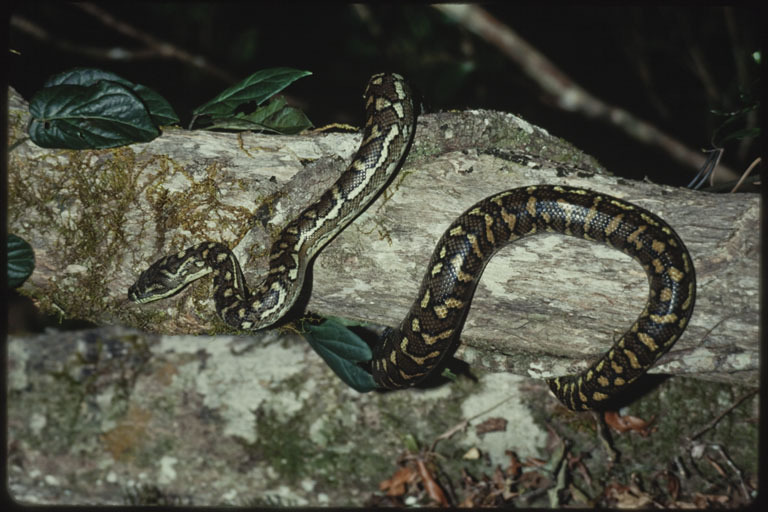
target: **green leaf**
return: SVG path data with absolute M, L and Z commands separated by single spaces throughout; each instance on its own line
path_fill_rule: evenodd
M 758 109 L 759 103 L 755 102 L 735 111 L 726 112 L 714 109 L 709 110 L 712 114 L 728 117 L 714 132 L 713 139 L 717 145 L 722 145 L 731 140 L 735 139 L 740 140 L 746 138 L 757 138 L 760 134 L 760 127 L 735 128 L 737 124 L 746 124 L 745 116 L 751 112 Z
M 313 126 L 302 110 L 287 106 L 284 98 L 277 97 L 264 106 L 258 108 L 250 114 L 238 113 L 233 116 L 216 118 L 211 125 L 206 128 L 210 129 L 265 131 L 286 134 L 295 134 Z
M 30 112 L 32 116 L 29 132 L 31 139 L 40 147 L 79 149 L 106 148 L 119 146 L 137 142 L 146 142 L 155 138 L 159 133 L 142 102 L 135 93 L 120 83 L 109 81 L 100 81 L 90 86 L 63 84 L 45 88 L 36 93 L 30 102 Z
M 156 125 L 161 126 L 179 124 L 180 120 L 171 106 L 161 95 L 152 89 L 140 84 L 135 84 L 114 73 L 94 68 L 77 68 L 60 73 L 49 78 L 43 86 L 44 88 L 59 85 L 74 85 L 89 86 L 101 81 L 111 81 L 119 83 L 130 89 L 140 97 Z
M 408 433 L 404 435 L 403 434 L 402 439 L 407 451 L 413 454 L 419 453 L 420 449 L 418 441 L 412 434 Z
M 193 111 L 194 116 L 210 115 L 216 117 L 231 117 L 239 106 L 249 103 L 261 104 L 272 96 L 276 94 L 298 79 L 312 74 L 311 72 L 287 68 L 273 68 L 256 72 L 237 84 L 227 89 L 211 100 Z
M 367 392 L 377 388 L 370 374 L 355 364 L 357 362 L 363 362 L 371 360 L 372 352 L 366 343 L 350 330 L 334 319 L 327 319 L 319 325 L 304 324 L 309 331 L 303 335 L 312 347 L 325 361 L 332 370 L 348 385 L 359 392 Z
M 441 377 L 455 382 L 458 380 L 458 376 L 454 373 L 448 368 L 444 368 L 442 372 L 441 373 Z
M 291 106 L 287 106 L 282 109 L 264 121 L 263 125 L 269 129 L 285 134 L 295 134 L 300 132 L 313 126 L 311 122 L 301 110 Z
M 168 126 L 177 125 L 181 122 L 172 107 L 164 97 L 152 89 L 138 83 L 132 90 L 137 93 L 144 103 L 149 112 L 152 119 L 156 126 Z
M 103 80 L 118 82 L 130 88 L 133 84 L 114 73 L 94 68 L 75 68 L 52 76 L 43 84 L 43 88 L 52 87 L 58 85 L 76 85 L 89 86 Z
M 264 126 L 263 122 L 269 117 L 273 115 L 286 106 L 285 98 L 277 97 L 264 106 L 258 108 L 253 112 L 249 114 L 239 112 L 233 116 L 215 118 L 211 126 L 206 128 L 210 129 L 245 130 L 259 130 L 276 131 Z
M 286 100 L 282 97 L 274 97 L 267 105 L 258 108 L 250 114 L 241 113 L 245 118 L 255 123 L 260 124 L 270 117 L 274 115 L 284 108 L 287 104 Z
M 31 246 L 23 239 L 13 234 L 9 234 L 7 240 L 7 245 L 8 287 L 15 288 L 21 285 L 30 276 L 34 269 L 35 264 L 34 253 Z
M 309 325 L 308 328 L 313 336 L 313 340 L 322 343 L 340 357 L 355 362 L 363 362 L 371 360 L 372 354 L 369 346 L 352 331 L 334 319 L 327 319 L 319 325 Z
M 756 138 L 760 136 L 761 130 L 759 126 L 754 127 L 744 128 L 743 129 L 737 130 L 729 134 L 722 139 L 718 140 L 718 144 L 722 145 L 731 140 L 741 140 L 747 138 Z

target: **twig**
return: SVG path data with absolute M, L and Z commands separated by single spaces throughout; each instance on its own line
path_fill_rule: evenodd
M 125 35 L 143 42 L 148 47 L 154 50 L 160 55 L 169 58 L 174 58 L 183 62 L 204 70 L 228 82 L 236 82 L 235 78 L 225 71 L 213 65 L 202 56 L 189 53 L 166 41 L 161 40 L 124 22 L 118 20 L 102 8 L 90 3 L 85 2 L 72 4 L 85 12 L 95 17 L 104 24 Z
M 696 151 L 690 149 L 676 139 L 619 107 L 607 104 L 592 95 L 575 82 L 547 58 L 511 29 L 500 22 L 484 9 L 475 5 L 443 4 L 433 6 L 488 42 L 496 46 L 511 59 L 519 64 L 527 75 L 537 82 L 542 89 L 556 98 L 558 106 L 564 110 L 580 112 L 589 117 L 598 118 L 620 128 L 632 137 L 644 143 L 660 147 L 674 159 L 694 169 L 699 169 L 704 165 L 706 158 Z M 722 165 L 719 170 L 734 179 L 738 174 Z
M 463 420 L 438 436 L 432 444 L 429 451 L 434 452 L 436 446 L 439 441 L 442 440 L 448 439 L 453 436 L 456 432 L 464 430 L 468 427 L 470 422 L 490 412 L 503 404 L 513 398 L 513 396 L 509 396 L 485 410 L 478 413 L 469 418 Z
M 710 328 L 707 331 L 699 340 L 700 345 L 719 325 L 725 321 L 725 318 L 723 318 L 718 321 Z
M 738 478 L 739 488 L 746 502 L 750 502 L 750 494 L 744 481 L 743 473 L 741 469 L 737 466 L 727 454 L 724 448 L 719 444 L 715 444 L 710 446 L 720 454 Z
M 737 399 L 735 403 L 730 406 L 722 412 L 708 424 L 702 429 L 689 438 L 689 442 L 693 441 L 711 429 L 725 416 L 747 399 L 756 394 L 759 390 L 755 389 L 744 394 L 744 395 Z
M 742 175 L 736 184 L 731 191 L 732 194 L 738 189 L 756 166 L 761 162 L 761 158 L 759 157 L 754 160 Z
M 50 44 L 62 50 L 87 56 L 95 59 L 116 60 L 126 61 L 143 59 L 155 57 L 157 53 L 153 50 L 129 50 L 117 47 L 111 48 L 96 47 L 74 43 L 66 39 L 55 36 L 41 26 L 19 14 L 14 14 L 10 19 L 10 26 L 27 34 L 37 39 Z

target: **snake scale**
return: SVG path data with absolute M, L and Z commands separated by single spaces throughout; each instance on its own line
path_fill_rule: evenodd
M 413 305 L 398 329 L 387 329 L 375 348 L 370 370 L 378 387 L 390 389 L 409 387 L 429 375 L 446 355 L 454 352 L 477 284 L 487 262 L 498 249 L 518 239 L 543 232 L 553 232 L 601 242 L 619 250 L 639 261 L 647 272 L 650 288 L 648 303 L 636 321 L 607 352 L 582 373 L 548 379 L 551 391 L 571 410 L 595 409 L 647 371 L 661 355 L 667 352 L 684 331 L 694 307 L 696 285 L 693 263 L 683 242 L 666 222 L 647 210 L 614 197 L 579 188 L 551 185 L 539 185 L 503 191 L 474 204 L 451 224 L 437 244 Z M 402 76 L 384 72 L 371 77 L 364 93 L 366 120 L 361 145 L 348 168 L 324 194 L 283 228 L 270 250 L 268 275 L 258 287 L 249 291 L 237 259 L 224 243 L 204 242 L 159 260 L 142 273 L 127 295 L 134 302 L 143 303 L 174 295 L 192 281 L 212 272 L 217 313 L 231 327 L 246 330 L 260 330 L 276 322 L 292 307 L 301 291 L 308 263 L 318 251 L 368 205 L 389 180 L 404 158 L 415 130 L 415 113 L 410 91 Z

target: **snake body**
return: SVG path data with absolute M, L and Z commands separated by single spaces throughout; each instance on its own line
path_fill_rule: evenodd
M 477 284 L 488 261 L 497 250 L 515 240 L 541 232 L 553 232 L 601 242 L 624 252 L 640 262 L 646 271 L 650 287 L 649 299 L 643 311 L 625 334 L 601 357 L 581 374 L 548 379 L 551 391 L 571 410 L 599 409 L 604 402 L 645 372 L 674 344 L 686 327 L 695 303 L 695 274 L 692 261 L 683 242 L 666 222 L 647 210 L 617 198 L 584 189 L 562 186 L 542 185 L 506 190 L 476 203 L 454 221 L 438 242 L 412 307 L 398 328 L 387 330 L 375 348 L 371 367 L 374 380 L 380 388 L 395 389 L 411 386 L 429 375 L 446 355 L 454 351 Z M 266 279 L 252 292 L 248 290 L 239 263 L 227 246 L 207 241 L 161 259 L 144 271 L 129 291 L 129 298 L 136 302 L 148 302 L 172 295 L 194 280 L 213 272 L 217 313 L 229 326 L 252 331 L 272 325 L 292 307 L 301 289 L 308 261 L 337 233 L 374 199 L 404 158 L 414 131 L 415 115 L 410 92 L 401 75 L 377 74 L 370 79 L 365 92 L 366 122 L 361 146 L 347 169 L 325 193 L 284 228 L 270 249 L 270 268 Z
M 284 227 L 271 247 L 269 255 L 269 271 L 265 280 L 252 292 L 248 289 L 237 259 L 225 244 L 205 242 L 159 260 L 143 273 L 129 291 L 129 299 L 139 303 L 149 302 L 175 294 L 191 282 L 213 272 L 215 304 L 219 315 L 228 325 L 244 330 L 258 330 L 270 326 L 282 317 L 295 303 L 303 286 L 307 265 L 318 251 L 368 205 L 389 180 L 405 154 L 413 135 L 415 118 L 410 89 L 401 76 L 393 74 L 377 74 L 370 78 L 364 94 L 366 121 L 361 145 L 351 163 L 334 184 L 314 203 L 306 208 L 292 221 Z

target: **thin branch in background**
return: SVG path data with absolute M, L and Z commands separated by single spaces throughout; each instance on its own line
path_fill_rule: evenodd
M 690 149 L 676 139 L 619 107 L 607 104 L 592 95 L 575 82 L 547 58 L 511 29 L 501 23 L 483 8 L 473 5 L 446 4 L 433 6 L 438 10 L 499 49 L 511 59 L 519 64 L 527 75 L 539 84 L 542 89 L 557 99 L 557 105 L 564 110 L 578 112 L 590 117 L 600 119 L 616 126 L 632 137 L 646 144 L 659 147 L 674 159 L 690 168 L 699 169 L 705 165 L 707 158 L 699 152 Z M 735 180 L 738 174 L 721 164 L 718 170 L 724 180 Z
M 105 25 L 127 36 L 141 41 L 149 48 L 153 49 L 161 56 L 178 60 L 203 70 L 228 82 L 235 82 L 236 78 L 232 77 L 229 73 L 213 65 L 204 57 L 200 55 L 194 55 L 166 41 L 161 40 L 124 22 L 118 20 L 102 8 L 90 3 L 84 2 L 71 4 L 72 5 L 95 17 Z
M 698 77 L 704 91 L 705 91 L 708 101 L 714 103 L 717 99 L 723 97 L 714 79 L 701 49 L 699 45 L 692 38 L 687 41 L 689 56 L 691 60 L 691 68 L 694 74 Z
M 700 40 L 691 30 L 691 26 L 686 15 L 678 11 L 674 11 L 673 21 L 676 28 L 675 32 L 682 43 L 682 48 L 687 54 L 687 58 L 682 58 L 682 63 L 698 81 L 705 96 L 708 105 L 717 105 L 723 97 L 714 74 L 710 69 L 705 54 L 700 45 Z
M 732 404 L 724 410 L 713 419 L 704 427 L 692 435 L 688 440 L 689 444 L 713 428 L 728 414 L 748 399 L 755 395 L 758 391 L 758 389 L 753 389 L 748 391 L 740 397 L 735 400 L 733 404 Z
M 174 59 L 197 68 L 228 83 L 234 83 L 237 79 L 227 72 L 211 64 L 204 56 L 194 55 L 168 42 L 156 38 L 124 22 L 120 21 L 100 7 L 89 3 L 75 3 L 67 5 L 74 6 L 95 17 L 104 25 L 120 33 L 144 43 L 143 49 L 130 50 L 118 47 L 108 48 L 102 48 L 78 44 L 55 36 L 39 25 L 17 14 L 11 15 L 10 22 L 11 26 L 40 40 L 52 44 L 65 51 L 84 55 L 97 59 L 127 61 L 157 58 Z
M 96 47 L 74 43 L 65 39 L 54 36 L 41 26 L 30 20 L 15 13 L 10 19 L 10 26 L 35 38 L 65 51 L 82 55 L 95 59 L 116 60 L 137 60 L 147 58 L 151 58 L 155 52 L 148 50 L 127 50 L 119 47 L 109 48 Z
M 653 108 L 662 119 L 670 119 L 670 112 L 662 99 L 657 93 L 657 89 L 654 83 L 654 75 L 650 62 L 652 59 L 648 52 L 646 39 L 642 37 L 641 31 L 634 29 L 625 32 L 623 31 L 617 33 L 624 38 L 622 46 L 626 56 L 626 61 L 630 66 L 634 67 L 636 75 L 644 86 L 647 98 Z M 633 17 L 635 26 L 641 23 L 637 16 L 637 11 L 629 9 L 628 13 Z
M 761 162 L 761 158 L 759 157 L 754 160 L 742 175 L 739 180 L 736 184 L 731 191 L 731 193 L 735 193 L 738 189 L 743 183 L 750 174 L 755 167 Z
M 369 31 L 373 37 L 378 38 L 382 35 L 382 31 L 381 25 L 377 22 L 376 18 L 371 11 L 370 7 L 365 4 L 355 3 L 350 5 L 350 7 Z

